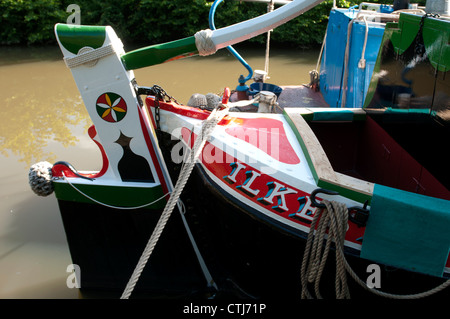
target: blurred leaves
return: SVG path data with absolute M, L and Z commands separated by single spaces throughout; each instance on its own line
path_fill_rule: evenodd
M 208 0 L 59 0 L 0 0 L 0 44 L 34 44 L 57 43 L 52 29 L 56 23 L 66 23 L 67 19 L 71 13 L 66 12 L 67 5 L 74 3 L 80 6 L 81 12 L 81 23 L 85 25 L 111 25 L 125 44 L 155 44 L 191 36 L 196 32 L 209 27 L 208 14 L 213 1 Z M 310 47 L 322 42 L 327 23 L 329 11 L 332 6 L 332 0 L 326 0 L 314 8 L 286 24 L 275 29 L 271 38 L 274 43 L 286 44 L 298 47 Z M 233 0 L 227 0 L 218 5 L 215 16 L 215 24 L 217 28 L 234 24 L 257 16 L 267 12 L 267 5 L 263 3 L 245 2 Z M 338 0 L 338 7 L 348 7 L 361 2 L 361 0 L 355 1 Z M 265 36 L 262 35 L 248 41 L 254 43 L 265 43 Z M 393 4 L 391 1 L 384 1 L 376 0 L 372 2 Z
M 65 21 L 68 15 L 65 11 L 61 9 L 61 1 L 57 0 L 0 0 L 0 44 L 39 44 L 51 42 L 55 43 L 53 28 L 55 23 Z

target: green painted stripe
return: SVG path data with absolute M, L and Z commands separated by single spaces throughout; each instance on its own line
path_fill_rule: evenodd
M 98 201 L 107 205 L 121 207 L 134 207 L 141 206 L 154 201 L 164 196 L 161 185 L 147 188 L 141 187 L 108 186 L 100 185 L 76 184 L 71 184 L 88 196 Z M 65 182 L 53 182 L 57 199 L 76 202 L 91 203 L 96 203 L 75 190 L 72 186 Z M 150 206 L 145 207 L 151 209 L 163 209 L 169 197 L 169 195 Z
M 169 60 L 185 57 L 197 54 L 199 53 L 195 44 L 195 36 L 190 37 L 161 44 L 158 44 L 131 51 L 123 55 L 121 58 L 124 65 L 127 70 L 132 70 L 166 62 Z
M 353 121 L 354 117 L 354 113 L 352 111 L 348 110 L 340 110 L 338 111 L 315 111 L 313 114 L 313 121 L 346 121 L 350 122 Z
M 74 54 L 78 54 L 79 50 L 84 47 L 90 47 L 94 49 L 101 47 L 104 43 L 106 36 L 106 26 L 86 26 L 78 25 L 60 24 L 56 24 L 56 33 L 60 42 L 63 46 L 67 50 Z
M 283 113 L 284 117 L 294 133 L 297 138 L 298 141 L 304 154 L 311 172 L 316 183 L 317 184 L 319 180 L 318 174 L 317 173 L 315 169 L 310 156 L 307 148 L 301 136 L 292 120 L 287 113 L 283 110 Z
M 372 196 L 353 190 L 337 185 L 319 179 L 318 184 L 319 187 L 322 188 L 334 191 L 336 191 L 342 196 L 353 200 L 363 204 L 368 200 L 369 206 L 372 199 Z

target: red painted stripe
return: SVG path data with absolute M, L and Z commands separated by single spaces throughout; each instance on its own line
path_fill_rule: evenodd
M 105 151 L 103 147 L 98 141 L 94 139 L 97 134 L 97 132 L 94 125 L 93 125 L 88 129 L 88 133 L 90 137 L 96 144 L 99 148 L 102 156 L 102 167 L 101 171 L 96 174 L 94 175 L 96 176 L 90 176 L 93 178 L 97 178 L 103 176 L 106 172 L 108 168 L 109 164 L 109 162 Z
M 220 187 L 233 196 L 229 191 L 233 190 L 238 192 L 247 199 L 252 202 L 253 206 L 262 208 L 274 216 L 282 217 L 285 221 L 290 221 L 303 226 L 310 227 L 310 223 L 303 220 L 294 215 L 302 208 L 301 198 L 309 198 L 310 194 L 300 189 L 264 173 L 248 164 L 239 160 L 233 156 L 220 149 L 216 148 L 213 144 L 206 142 L 200 158 L 202 162 L 203 167 L 219 180 Z M 275 197 L 272 203 L 267 203 L 260 200 L 269 194 L 269 185 L 275 182 L 296 192 L 284 196 L 286 206 L 288 207 L 288 211 L 283 211 L 276 208 L 279 198 Z M 346 240 L 354 243 L 361 244 L 357 239 L 363 236 L 365 228 L 359 227 L 355 224 L 349 222 L 349 228 L 346 234 Z M 253 171 L 260 175 L 254 181 L 251 186 L 251 189 L 259 191 L 257 195 L 250 194 L 242 190 L 242 186 L 246 183 L 248 177 L 247 173 Z M 191 135 L 191 131 L 186 128 L 182 128 L 182 136 L 184 141 L 192 147 L 197 137 L 196 133 Z M 245 165 L 245 169 L 243 169 L 236 175 L 235 182 L 230 181 L 226 177 L 232 174 L 233 168 L 230 164 L 239 163 Z M 311 219 L 316 211 L 312 211 Z M 319 202 L 321 197 L 316 197 Z
M 98 146 L 102 156 L 102 168 L 99 172 L 90 174 L 84 174 L 79 172 L 77 173 L 81 175 L 90 178 L 98 178 L 104 175 L 108 169 L 109 163 L 106 153 L 103 147 L 99 142 L 94 139 L 97 134 L 94 124 L 88 129 L 88 133 L 90 137 L 95 143 Z M 63 172 L 66 177 L 78 178 L 67 166 L 58 164 L 52 167 L 52 175 L 55 177 L 63 177 Z
M 278 120 L 269 118 L 257 118 L 253 119 L 241 118 L 239 125 L 231 126 L 225 129 L 226 133 L 242 140 L 256 147 L 278 161 L 288 164 L 296 164 L 300 163 L 300 160 L 287 138 L 285 130 L 282 122 Z
M 138 109 L 139 118 L 142 130 L 144 137 L 145 140 L 152 159 L 153 164 L 157 172 L 157 174 L 162 186 L 164 194 L 168 193 L 168 188 L 167 183 L 165 179 L 155 150 L 153 146 L 153 142 L 150 133 L 152 131 L 147 121 L 145 121 L 144 117 L 145 116 L 141 113 L 144 112 L 139 106 Z
M 170 103 L 160 101 L 159 103 L 160 109 L 192 118 L 196 119 L 203 120 L 207 119 L 211 112 L 206 110 L 202 110 L 197 108 L 186 106 L 169 102 Z M 150 113 L 150 107 L 154 107 L 154 98 L 148 96 L 145 101 Z M 226 115 L 219 123 L 219 125 L 225 125 L 229 123 L 233 118 Z

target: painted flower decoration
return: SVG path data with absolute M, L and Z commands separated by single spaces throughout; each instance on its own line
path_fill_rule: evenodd
M 105 121 L 113 123 L 118 122 L 124 118 L 126 114 L 127 110 L 127 106 L 124 99 L 119 95 L 111 92 L 107 92 L 98 97 L 96 104 L 97 113 Z

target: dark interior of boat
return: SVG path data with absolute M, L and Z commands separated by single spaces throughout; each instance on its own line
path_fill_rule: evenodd
M 450 183 L 449 165 L 450 159 L 446 137 L 450 136 L 450 126 L 426 114 L 409 114 L 408 116 L 393 114 L 376 113 L 367 115 L 366 120 L 349 122 L 312 122 L 308 123 L 321 143 L 335 171 L 374 183 L 438 198 L 450 199 L 449 187 Z

